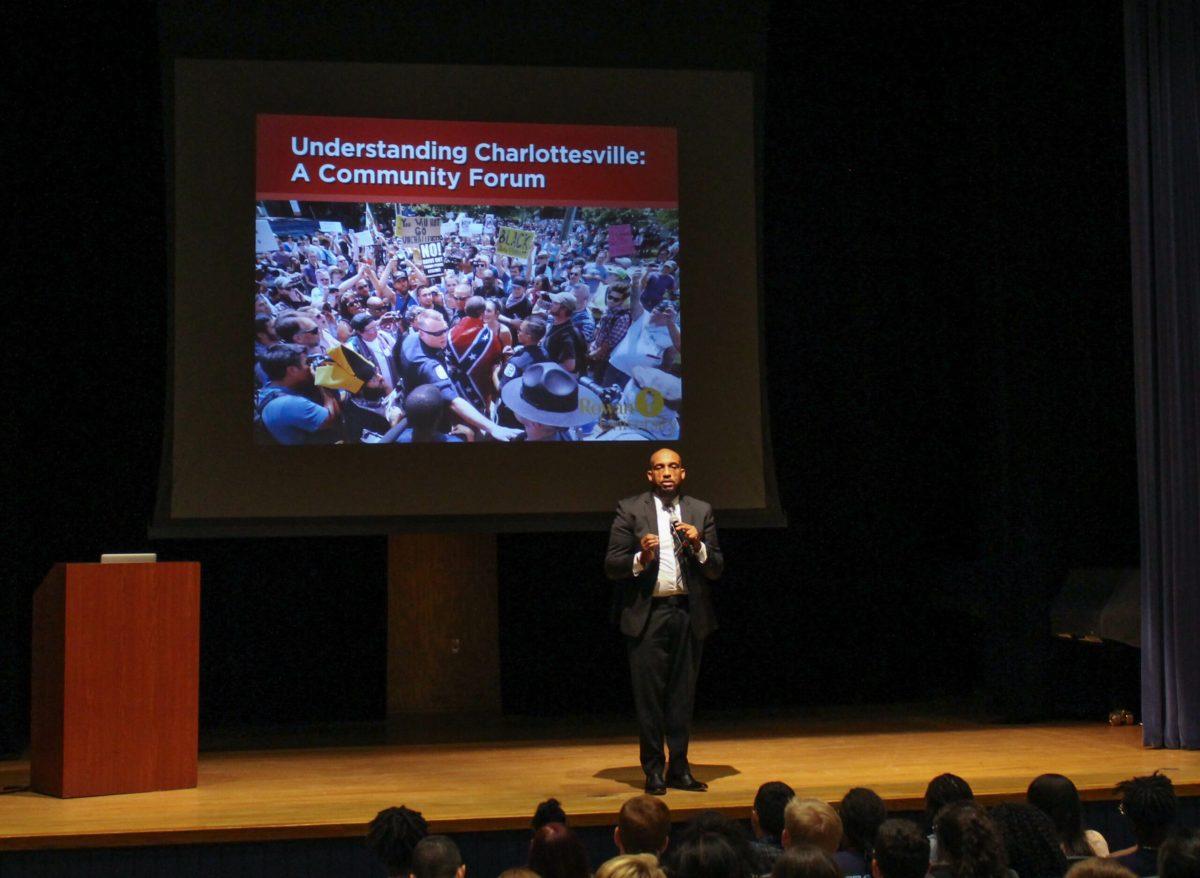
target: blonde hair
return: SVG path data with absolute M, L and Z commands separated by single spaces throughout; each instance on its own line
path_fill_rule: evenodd
M 605 862 L 597 869 L 594 878 L 666 878 L 665 874 L 660 867 L 657 859 L 652 853 L 620 855 Z
M 827 803 L 815 798 L 801 798 L 793 797 L 786 807 L 784 814 L 785 830 L 789 837 L 789 844 L 810 843 L 831 854 L 837 851 L 843 832 L 842 822 L 836 811 Z
M 498 878 L 539 878 L 536 872 L 524 867 L 512 867 L 499 874 Z

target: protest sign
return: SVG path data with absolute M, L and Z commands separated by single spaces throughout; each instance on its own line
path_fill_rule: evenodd
M 483 223 L 474 222 L 470 222 L 467 228 L 467 234 L 470 236 L 478 236 L 483 234 L 484 228 Z
M 635 252 L 631 226 L 626 224 L 608 226 L 607 246 L 610 257 L 615 258 L 633 256 Z
M 510 227 L 500 226 L 496 243 L 496 250 L 497 254 L 524 259 L 529 259 L 536 235 L 535 231 Z
M 442 222 L 440 217 L 397 216 L 395 224 L 395 234 L 403 244 L 418 244 L 434 240 L 440 239 Z
M 265 219 L 256 219 L 256 225 L 255 229 L 256 233 L 256 253 L 267 253 L 277 251 L 279 246 L 277 238 L 271 229 L 269 220 Z
M 419 248 L 420 262 L 422 270 L 427 277 L 431 279 L 438 278 L 444 275 L 445 265 L 441 241 L 420 243 Z
M 344 229 L 343 223 L 336 221 L 319 221 L 319 227 L 321 231 L 331 233 L 342 233 Z
M 443 237 L 452 235 L 458 233 L 458 223 L 451 221 L 449 222 L 443 222 L 441 225 L 441 233 Z

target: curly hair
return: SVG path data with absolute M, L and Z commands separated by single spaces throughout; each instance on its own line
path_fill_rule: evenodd
M 979 805 L 972 801 L 960 801 L 948 805 L 939 812 L 934 822 L 940 852 L 946 858 L 952 878 L 1004 878 L 1007 871 L 1007 861 L 1002 840 L 994 824 Z
M 1176 819 L 1177 803 L 1172 781 L 1157 771 L 1151 775 L 1134 777 L 1119 783 L 1114 790 L 1121 796 L 1121 808 L 1131 825 L 1140 847 L 1159 844 Z
M 369 825 L 366 845 L 386 867 L 389 875 L 409 874 L 413 849 L 428 833 L 428 827 L 420 812 L 400 806 L 385 809 L 379 812 Z
M 999 830 L 1003 839 L 1009 866 L 1024 878 L 1057 878 L 1066 872 L 1068 864 L 1059 842 L 1058 834 L 1051 818 L 1039 809 L 1029 804 L 1012 803 L 998 805 L 989 810 L 989 815 Z

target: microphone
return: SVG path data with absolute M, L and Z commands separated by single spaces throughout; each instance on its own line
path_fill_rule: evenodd
M 694 550 L 692 546 L 679 532 L 678 527 L 682 523 L 679 517 L 677 506 L 673 505 L 668 508 L 669 519 L 677 553 L 681 551 L 690 558 L 694 554 Z

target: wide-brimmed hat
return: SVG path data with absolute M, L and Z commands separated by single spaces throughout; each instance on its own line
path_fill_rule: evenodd
M 580 386 L 575 376 L 557 364 L 549 363 L 537 363 L 526 368 L 520 377 L 508 381 L 502 391 L 503 402 L 517 415 L 544 425 L 559 427 L 577 426 L 598 420 L 601 412 L 600 397 L 591 390 Z

